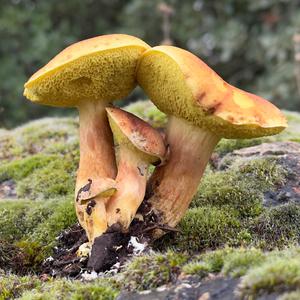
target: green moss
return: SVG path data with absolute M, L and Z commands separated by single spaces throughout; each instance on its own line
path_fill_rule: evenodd
M 116 298 L 120 291 L 114 286 L 113 286 L 109 280 L 99 279 L 92 282 L 82 282 L 74 280 L 61 280 L 54 280 L 46 283 L 30 291 L 29 290 L 23 293 L 19 299 L 26 300 L 46 300 L 59 299 L 82 300 L 112 300 Z
M 270 158 L 260 158 L 249 161 L 237 160 L 224 171 L 212 172 L 209 173 L 204 176 L 200 184 L 198 191 L 191 204 L 191 207 L 197 207 L 209 204 L 219 207 L 229 205 L 239 212 L 241 217 L 254 216 L 259 215 L 262 210 L 263 193 L 280 183 L 284 181 L 285 171 L 276 163 L 276 159 Z
M 300 289 L 297 290 L 292 292 L 286 293 L 285 293 L 277 299 L 280 300 L 299 300 L 300 298 Z
M 272 255 L 264 263 L 257 267 L 253 268 L 243 277 L 241 282 L 239 288 L 240 295 L 248 299 L 247 297 L 253 298 L 266 293 L 279 292 L 290 290 L 294 290 L 300 287 L 300 254 L 294 255 L 291 253 L 287 253 L 288 255 L 282 255 L 278 256 Z
M 0 300 L 13 299 L 14 299 L 20 296 L 24 291 L 33 289 L 39 287 L 42 283 L 37 277 L 33 276 L 27 276 L 21 277 L 14 275 L 1 275 L 0 273 Z
M 77 222 L 77 218 L 74 207 L 74 203 L 73 196 L 68 196 L 70 197 L 54 200 L 51 206 L 52 210 L 51 211 L 51 215 L 38 225 L 30 235 L 30 239 L 33 241 L 37 241 L 50 247 L 55 244 L 55 237 L 57 237 L 61 231 L 71 226 Z
M 195 208 L 188 210 L 186 214 L 181 221 L 178 227 L 181 232 L 175 235 L 175 237 L 166 237 L 160 242 L 164 245 L 176 247 L 177 249 L 189 251 L 199 251 L 204 249 L 220 247 L 225 244 L 235 244 L 237 235 L 240 229 L 241 225 L 236 212 L 229 207 L 218 208 L 209 205 L 201 207 Z
M 0 203 L 0 240 L 4 240 L 9 242 L 13 242 L 18 240 L 25 236 L 26 232 L 30 232 L 30 230 L 39 224 L 41 218 L 45 218 L 48 214 L 48 212 L 46 216 L 40 211 L 35 217 L 35 222 L 28 222 L 28 217 L 27 213 L 31 211 L 35 207 L 32 202 L 19 200 L 17 201 L 7 201 L 1 200 Z
M 31 156 L 24 159 L 16 160 L 6 163 L 2 164 L 0 167 L 0 181 L 3 181 L 9 179 L 19 180 L 27 176 L 35 170 L 35 169 L 40 168 L 45 166 L 54 159 L 58 157 L 57 156 L 53 156 L 40 154 L 36 154 L 36 155 Z
M 73 203 L 73 197 L 70 197 L 58 199 L 50 200 L 46 202 L 42 201 L 0 201 L 0 239 L 16 245 L 20 249 L 21 249 L 26 257 L 25 265 L 36 267 L 44 258 L 50 254 L 52 247 L 56 245 L 56 238 L 62 230 L 67 228 L 77 221 Z
M 3 144 L 0 153 L 0 161 L 2 162 L 0 168 L 0 182 L 6 180 L 11 179 L 16 182 L 16 188 L 17 196 L 21 198 L 35 199 L 48 199 L 73 193 L 74 189 L 75 173 L 79 159 L 79 151 L 77 133 L 77 123 L 72 119 L 67 119 L 49 118 L 32 122 L 7 133 L 0 137 L 0 145 Z
M 16 159 L 21 159 L 37 153 L 49 154 L 56 153 L 57 145 L 63 145 L 61 154 L 75 152 L 78 148 L 78 123 L 77 119 L 71 118 L 46 118 L 30 122 L 22 126 L 10 131 L 2 132 L 0 136 L 0 160 L 3 162 L 7 162 Z
M 0 300 L 12 299 L 16 298 L 26 300 L 44 300 L 61 299 L 84 300 L 86 299 L 91 300 L 110 300 L 115 299 L 119 292 L 118 289 L 112 280 L 108 279 L 98 279 L 92 282 L 82 282 L 77 280 L 53 279 L 43 282 L 35 276 L 30 276 L 20 277 L 13 275 L 0 276 Z
M 67 156 L 63 157 L 58 157 L 52 160 L 45 166 L 41 168 L 34 170 L 33 172 L 17 183 L 17 189 L 16 189 L 18 197 L 25 197 L 30 199 L 35 200 L 49 199 L 70 194 L 73 194 L 75 186 L 75 174 L 77 166 L 77 161 L 71 156 Z
M 253 234 L 254 242 L 259 246 L 265 248 L 271 249 L 275 247 L 282 247 L 294 243 L 299 243 L 300 237 L 300 206 L 296 204 L 291 203 L 275 207 L 266 209 L 262 214 L 253 220 L 250 224 L 250 229 Z
M 201 277 L 205 277 L 209 273 L 216 273 L 220 272 L 223 267 L 225 258 L 227 254 L 232 252 L 233 250 L 230 248 L 223 248 L 225 249 L 221 249 L 213 251 L 209 251 L 200 255 L 195 258 L 190 262 L 184 265 L 182 269 L 184 273 L 191 275 L 197 275 Z
M 282 244 L 279 240 L 273 239 L 274 243 L 268 244 L 270 238 L 267 235 L 272 233 L 272 230 L 265 235 L 260 233 L 257 234 L 256 225 L 262 213 L 261 219 L 264 224 L 268 219 L 263 216 L 269 212 L 263 208 L 264 193 L 271 190 L 285 181 L 286 171 L 277 162 L 276 158 L 259 158 L 250 160 L 237 159 L 226 167 L 225 171 L 217 171 L 209 170 L 204 176 L 198 190 L 191 204 L 191 209 L 188 210 L 178 227 L 181 232 L 174 237 L 168 235 L 156 243 L 158 248 L 163 250 L 165 246 L 169 247 L 173 246 L 179 249 L 193 251 L 219 247 L 223 245 L 248 245 L 255 244 L 266 248 L 271 247 L 275 247 Z M 293 214 L 289 214 L 290 220 L 285 220 L 286 228 L 291 230 L 287 233 L 295 232 L 293 222 L 298 225 L 297 218 L 297 212 Z M 293 241 L 290 234 L 286 239 L 285 245 Z M 275 218 L 270 221 L 270 229 L 273 225 Z M 280 224 L 280 218 L 278 218 L 278 224 Z M 297 236 L 297 231 L 293 236 Z
M 239 277 L 245 275 L 249 269 L 260 264 L 265 260 L 265 255 L 259 250 L 254 248 L 252 249 L 239 249 L 228 254 L 224 260 L 225 260 L 222 270 L 222 273 L 234 277 Z
M 135 290 L 143 290 L 155 288 L 167 283 L 171 282 L 176 274 L 179 275 L 180 271 L 180 267 L 187 261 L 187 256 L 184 254 L 176 253 L 170 250 L 163 254 L 159 253 L 152 253 L 148 255 L 144 255 L 140 256 L 134 258 L 125 265 L 124 270 L 121 274 L 119 279 L 123 286 L 124 286 L 128 289 Z
M 210 265 L 207 264 L 207 263 L 200 261 L 196 261 L 198 262 L 192 262 L 187 264 L 183 266 L 182 270 L 185 274 L 192 275 L 196 275 L 200 277 L 201 278 L 203 278 L 207 276 L 210 271 L 211 273 Z
M 167 122 L 167 118 L 165 114 L 158 110 L 156 106 L 150 101 L 148 100 L 144 100 L 146 101 L 138 101 L 129 105 L 124 108 L 125 110 L 130 112 L 149 123 L 154 127 L 159 128 L 165 127 L 165 126 Z

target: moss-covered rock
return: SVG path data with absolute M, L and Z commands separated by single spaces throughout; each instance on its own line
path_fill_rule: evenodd
M 279 293 L 296 290 L 300 287 L 300 255 L 298 249 L 292 249 L 279 252 L 274 252 L 269 254 L 263 263 L 261 263 L 257 266 L 250 269 L 242 279 L 239 289 L 240 295 L 245 298 L 249 297 L 254 299 L 260 295 L 269 294 L 274 292 Z
M 299 244 L 300 240 L 300 205 L 292 203 L 287 203 L 289 204 L 285 204 L 267 209 L 261 214 L 251 222 L 249 222 L 249 226 L 253 235 L 253 239 L 259 247 L 266 249 L 271 249 L 277 247 L 281 247 L 285 246 L 289 244 Z
M 233 245 L 237 243 L 238 236 L 237 235 L 241 228 L 241 223 L 235 210 L 227 206 L 220 208 L 208 205 L 190 209 L 189 209 L 184 217 L 181 221 L 178 227 L 179 227 L 180 232 L 171 237 L 166 237 L 165 242 L 168 247 L 175 247 L 182 251 L 187 251 L 191 252 L 220 247 L 226 244 Z
M 230 206 L 236 210 L 241 216 L 255 216 L 260 214 L 262 210 L 262 203 L 264 192 L 270 190 L 275 186 L 283 182 L 285 177 L 285 170 L 277 163 L 275 158 L 257 158 L 252 160 L 244 161 L 238 159 L 224 170 L 208 173 L 202 180 L 199 186 L 198 192 L 195 196 L 191 205 L 193 207 L 200 207 L 208 204 L 219 207 L 226 206 Z
M 217 250 L 208 252 L 198 256 L 182 267 L 182 271 L 186 274 L 191 275 L 196 275 L 202 278 L 206 276 L 210 273 L 220 273 L 226 276 L 235 277 L 240 277 L 246 274 L 250 269 L 259 265 L 266 260 L 266 255 L 260 250 L 253 248 L 239 248 L 235 249 L 231 248 L 225 248 Z

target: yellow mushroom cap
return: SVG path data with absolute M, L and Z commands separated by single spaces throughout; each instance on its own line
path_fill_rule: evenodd
M 279 109 L 271 103 L 260 97 L 241 90 L 232 86 L 227 83 L 199 58 L 186 50 L 171 46 L 159 46 L 150 49 L 144 52 L 140 60 L 137 72 L 137 79 L 139 83 L 159 109 L 168 114 L 182 118 L 195 125 L 206 129 L 226 138 L 250 138 L 274 134 L 278 133 L 288 126 L 285 118 Z
M 121 34 L 110 34 L 96 37 L 78 42 L 68 47 L 61 52 L 42 68 L 35 73 L 31 77 L 25 84 L 24 95 L 30 100 L 42 104 L 56 106 L 77 106 L 80 101 L 91 100 L 95 100 L 112 101 L 127 96 L 136 85 L 135 73 L 138 60 L 141 55 L 149 46 L 141 40 L 132 36 Z
M 113 108 L 109 107 L 111 108 L 106 108 L 110 125 L 116 141 L 120 144 L 136 149 L 142 153 L 144 159 L 150 163 L 163 162 L 166 154 L 166 147 L 163 139 L 160 133 L 146 122 L 140 119 L 134 115 L 121 109 L 117 108 Z

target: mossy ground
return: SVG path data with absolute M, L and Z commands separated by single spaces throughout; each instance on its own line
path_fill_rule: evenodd
M 278 291 L 285 294 L 282 299 L 298 299 L 300 284 L 297 280 L 300 255 L 297 247 L 286 250 L 275 250 L 300 244 L 300 206 L 296 203 L 288 203 L 270 208 L 263 206 L 263 199 L 266 192 L 275 191 L 285 182 L 290 171 L 278 163 L 278 157 L 260 157 L 254 160 L 236 159 L 228 161 L 222 170 L 216 169 L 213 164 L 208 168 L 191 205 L 178 227 L 181 233 L 166 236 L 155 244 L 155 252 L 135 258 L 124 266 L 120 274 L 91 283 L 51 279 L 45 282 L 34 276 L 22 277 L 0 273 L 0 299 L 19 297 L 23 299 L 55 299 L 60 295 L 61 299 L 113 299 L 121 288 L 142 290 L 152 288 L 175 281 L 177 276 L 182 273 L 204 277 L 210 273 L 219 273 L 225 276 L 242 277 L 239 293 L 245 297 Z M 57 242 L 56 238 L 62 230 L 77 222 L 73 206 L 73 191 L 79 156 L 78 147 L 78 120 L 70 118 L 48 118 L 31 122 L 23 126 L 10 131 L 0 130 L 0 198 L 2 185 L 9 181 L 13 186 L 16 196 L 0 199 L 0 269 L 5 268 L 18 273 L 30 273 L 38 271 L 40 264 L 51 252 Z M 222 157 L 233 150 L 259 144 L 263 142 L 284 141 L 300 142 L 300 115 L 296 113 L 286 112 L 289 122 L 289 128 L 277 136 L 251 140 L 222 140 L 216 149 L 216 155 Z M 164 127 L 167 118 L 148 102 L 128 106 L 127 109 L 148 121 L 156 127 Z M 15 267 L 10 264 L 12 256 L 16 258 Z M 107 281 L 114 282 L 107 287 Z
M 69 299 L 76 300 L 114 300 L 119 291 L 116 285 L 113 281 L 99 279 L 91 283 L 75 280 L 59 279 L 55 280 L 53 279 L 42 280 L 35 276 L 24 276 L 8 275 L 4 277 L 0 275 L 0 300 L 10 299 L 35 300 Z

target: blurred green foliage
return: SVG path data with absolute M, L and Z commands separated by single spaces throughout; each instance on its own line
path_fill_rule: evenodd
M 173 7 L 174 11 L 171 21 L 171 35 L 174 45 L 185 48 L 197 54 L 229 82 L 242 88 L 264 96 L 278 105 L 287 109 L 300 110 L 300 103 L 294 73 L 293 46 L 292 37 L 300 28 L 300 2 L 292 0 L 227 0 L 223 1 L 209 0 L 164 0 Z M 163 0 L 144 1 L 140 0 L 64 0 L 0 0 L 0 126 L 10 127 L 30 119 L 52 114 L 66 114 L 65 110 L 44 107 L 26 102 L 22 95 L 23 85 L 30 75 L 46 63 L 56 54 L 68 45 L 76 41 L 98 35 L 117 32 L 136 35 L 152 45 L 158 44 L 163 40 L 162 27 L 162 16 L 157 7 Z

